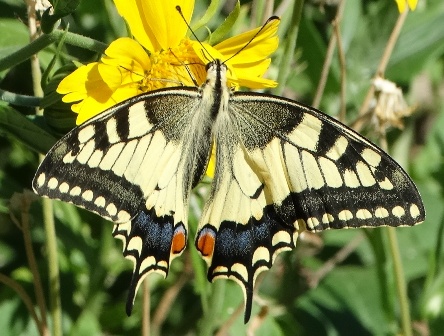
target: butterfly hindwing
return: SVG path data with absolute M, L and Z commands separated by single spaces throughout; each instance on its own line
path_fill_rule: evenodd
M 209 264 L 209 280 L 224 277 L 232 278 L 242 285 L 246 299 L 246 321 L 250 314 L 254 282 L 259 273 L 270 268 L 275 258 L 280 252 L 294 247 L 298 233 L 305 229 L 316 231 L 332 228 L 414 225 L 424 220 L 425 213 L 421 199 L 413 183 L 400 166 L 384 152 L 354 131 L 316 110 L 282 98 L 252 93 L 235 93 L 230 99 L 228 112 L 219 116 L 214 133 L 217 150 L 216 172 L 209 201 L 201 219 L 195 245 Z
M 280 252 L 294 248 L 298 233 L 294 226 L 287 224 L 276 212 L 273 206 L 267 199 L 271 196 L 262 178 L 258 175 L 244 158 L 245 153 L 241 146 L 225 146 L 219 145 L 216 156 L 217 160 L 215 176 L 212 187 L 212 192 L 202 216 L 196 239 L 196 246 L 209 265 L 208 274 L 209 281 L 219 278 L 229 278 L 240 284 L 245 296 L 245 322 L 249 319 L 252 307 L 253 289 L 256 278 L 260 272 L 270 269 L 275 258 Z
M 71 131 L 50 150 L 37 172 L 32 186 L 38 194 L 76 204 L 115 222 L 113 235 L 123 241 L 123 255 L 134 262 L 134 271 L 128 297 L 127 312 L 131 312 L 135 293 L 145 275 L 152 271 L 167 275 L 170 261 L 184 250 L 187 239 L 188 200 L 191 188 L 204 172 L 210 141 L 201 141 L 203 147 L 196 150 L 191 134 L 195 134 L 193 118 L 198 104 L 198 89 L 178 89 L 145 94 L 117 105 Z M 168 106 L 180 106 L 180 109 L 169 109 Z
M 126 309 L 129 316 L 131 312 L 136 293 L 145 276 L 152 272 L 158 273 L 166 277 L 169 269 L 169 264 L 173 259 L 181 254 L 185 248 L 187 239 L 187 222 L 176 222 L 174 215 L 157 216 L 154 209 L 148 210 L 144 209 L 139 212 L 136 217 L 129 222 L 114 225 L 113 236 L 123 241 L 123 255 L 134 263 L 134 267 L 132 279 L 130 284 Z

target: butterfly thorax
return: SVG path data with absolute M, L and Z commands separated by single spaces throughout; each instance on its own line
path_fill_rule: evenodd
M 215 60 L 206 65 L 207 73 L 207 77 L 205 83 L 201 86 L 202 100 L 202 105 L 206 105 L 210 108 L 206 111 L 210 111 L 211 119 L 214 121 L 221 111 L 226 111 L 230 94 L 227 85 L 227 77 L 226 79 L 227 66 L 219 60 Z
M 183 142 L 186 146 L 183 151 L 182 158 L 185 164 L 187 175 L 194 177 L 186 189 L 190 186 L 193 187 L 200 181 L 204 174 L 209 160 L 211 147 L 214 137 L 214 130 L 218 117 L 223 111 L 227 111 L 228 102 L 230 94 L 226 84 L 226 76 L 227 66 L 218 60 L 216 60 L 207 64 L 207 77 L 205 83 L 200 87 L 199 92 L 201 98 L 198 105 L 193 112 L 192 121 L 189 125 L 189 129 L 185 131 L 185 137 L 189 139 Z

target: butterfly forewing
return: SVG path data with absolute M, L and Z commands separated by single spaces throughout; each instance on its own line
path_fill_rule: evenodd
M 414 225 L 424 220 L 425 214 L 421 198 L 414 184 L 401 167 L 388 155 L 366 139 L 335 120 L 316 110 L 282 98 L 253 94 L 240 94 L 233 97 L 232 110 L 233 119 L 237 124 L 238 134 L 248 153 L 248 158 L 258 172 L 264 171 L 269 173 L 262 174 L 265 184 L 271 191 L 272 201 L 277 212 L 287 223 L 298 223 L 310 230 L 317 231 L 329 228 Z M 254 143 L 250 142 L 251 134 L 267 134 Z M 250 132 L 237 120 L 247 119 Z
M 127 312 L 131 311 L 135 294 L 140 283 L 146 274 L 152 271 L 167 275 L 170 261 L 184 250 L 187 238 L 188 199 L 192 185 L 204 172 L 210 144 L 210 134 L 195 131 L 195 111 L 199 103 L 197 89 L 179 89 L 145 94 L 118 105 L 74 129 L 58 142 L 46 156 L 36 174 L 33 184 L 34 189 L 38 194 L 76 204 L 115 222 L 113 235 L 123 241 L 123 254 L 134 262 L 135 266 L 128 299 Z M 196 132 L 207 137 L 206 142 L 195 137 Z M 202 144 L 200 150 L 196 141 Z

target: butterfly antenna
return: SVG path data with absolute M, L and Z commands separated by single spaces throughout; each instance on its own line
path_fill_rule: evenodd
M 214 61 L 214 59 L 211 55 L 206 49 L 205 47 L 195 33 L 185 18 L 179 5 L 177 5 L 176 8 L 186 25 L 196 40 L 201 46 L 203 50 L 206 52 L 202 54 L 204 55 L 204 57 L 211 60 Z M 210 58 L 206 57 L 205 53 L 208 55 L 210 56 L 208 57 Z
M 170 83 L 179 84 L 183 87 L 183 83 L 179 81 L 171 79 L 164 78 L 148 77 L 146 73 L 142 74 L 132 70 L 132 69 L 126 67 L 121 65 L 119 65 L 119 67 L 131 73 L 141 77 L 149 81 L 154 81 Z
M 195 78 L 189 68 L 188 65 L 192 64 L 190 63 L 185 63 L 178 58 L 170 48 L 171 55 L 172 54 L 174 56 L 179 63 L 181 65 L 185 67 L 185 69 L 193 83 L 197 88 L 199 86 Z M 183 86 L 183 83 L 182 84 Z
M 230 60 L 236 56 L 249 46 L 254 40 L 265 28 L 271 21 L 276 20 L 280 20 L 280 18 L 276 16 L 273 16 L 269 18 L 262 26 L 247 43 L 234 54 L 223 62 L 224 63 L 225 63 Z

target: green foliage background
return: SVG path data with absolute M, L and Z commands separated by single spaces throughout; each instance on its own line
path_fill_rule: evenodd
M 248 330 L 257 335 L 394 335 L 400 332 L 400 311 L 393 272 L 393 262 L 388 250 L 386 228 L 370 230 L 330 231 L 300 239 L 297 248 L 280 256 L 272 269 L 264 275 L 254 304 L 252 321 L 245 326 L 240 313 L 229 327 L 229 335 L 245 334 Z M 414 335 L 442 335 L 444 328 L 443 206 L 444 202 L 444 2 L 440 0 L 419 0 L 417 11 L 409 13 L 384 75 L 402 88 L 409 103 L 416 108 L 414 115 L 406 119 L 404 130 L 390 130 L 388 134 L 389 151 L 414 179 L 423 197 L 427 212 L 426 222 L 416 227 L 397 229 Z M 64 133 L 73 126 L 74 117 L 52 92 L 57 82 L 72 68 L 72 61 L 89 62 L 99 58 L 97 52 L 65 44 L 51 43 L 37 54 L 45 77 L 42 86 L 46 94 L 41 104 L 46 107 L 45 118 L 35 116 L 36 99 L 8 94 L 34 95 L 29 60 L 0 69 L 0 86 L 2 97 L 0 104 L 0 297 L 0 329 L 3 335 L 38 335 L 36 325 L 20 296 L 1 279 L 7 277 L 23 288 L 36 307 L 34 280 L 25 252 L 23 232 L 15 225 L 11 214 L 20 221 L 29 214 L 30 234 L 49 314 L 48 270 L 41 202 L 36 198 L 28 212 L 21 210 L 19 201 L 13 195 L 31 187 L 31 181 L 38 163 L 38 152 L 43 153 Z M 69 335 L 139 335 L 142 322 L 142 287 L 137 298 L 132 317 L 126 317 L 124 307 L 133 265 L 121 256 L 121 243 L 111 237 L 112 224 L 92 214 L 65 203 L 54 202 L 60 272 L 63 333 Z M 155 275 L 148 277 L 151 297 L 152 334 L 210 334 L 228 324 L 228 320 L 243 300 L 240 288 L 232 281 L 218 281 L 214 284 L 207 283 L 205 266 L 190 243 L 184 255 L 173 262 L 167 280 Z M 394 0 L 348 0 L 339 26 L 346 63 L 346 118 L 349 125 L 356 117 L 399 14 Z M 288 72 L 288 83 L 281 83 L 283 94 L 311 104 L 320 78 L 337 2 L 305 0 L 295 47 L 289 54 L 294 57 L 290 67 L 282 70 Z M 106 43 L 127 34 L 125 25 L 116 12 L 112 0 L 78 1 L 59 0 L 57 4 L 64 28 L 69 21 L 69 31 Z M 29 44 L 25 2 L 17 0 L 0 0 L 0 65 L 5 57 Z M 239 33 L 265 22 L 264 14 L 271 1 L 242 1 L 230 34 Z M 276 77 L 286 53 L 292 27 L 291 12 L 302 1 L 275 1 L 274 9 L 285 7 L 279 33 L 281 42 L 269 72 L 270 77 Z M 335 52 L 320 108 L 330 115 L 338 115 L 340 102 L 341 68 Z M 346 245 L 360 240 L 360 244 L 313 288 L 309 286 L 317 270 Z M 234 4 L 213 2 L 215 14 L 207 25 L 213 32 L 232 11 Z M 193 234 L 203 200 L 197 196 L 193 200 L 190 223 Z M 192 26 L 205 12 L 210 3 L 197 0 Z M 379 143 L 379 139 L 369 123 L 363 133 Z M 47 18 L 42 27 L 49 32 L 54 22 Z M 198 37 L 205 38 L 207 29 L 197 29 Z M 168 309 L 159 311 L 163 304 Z

